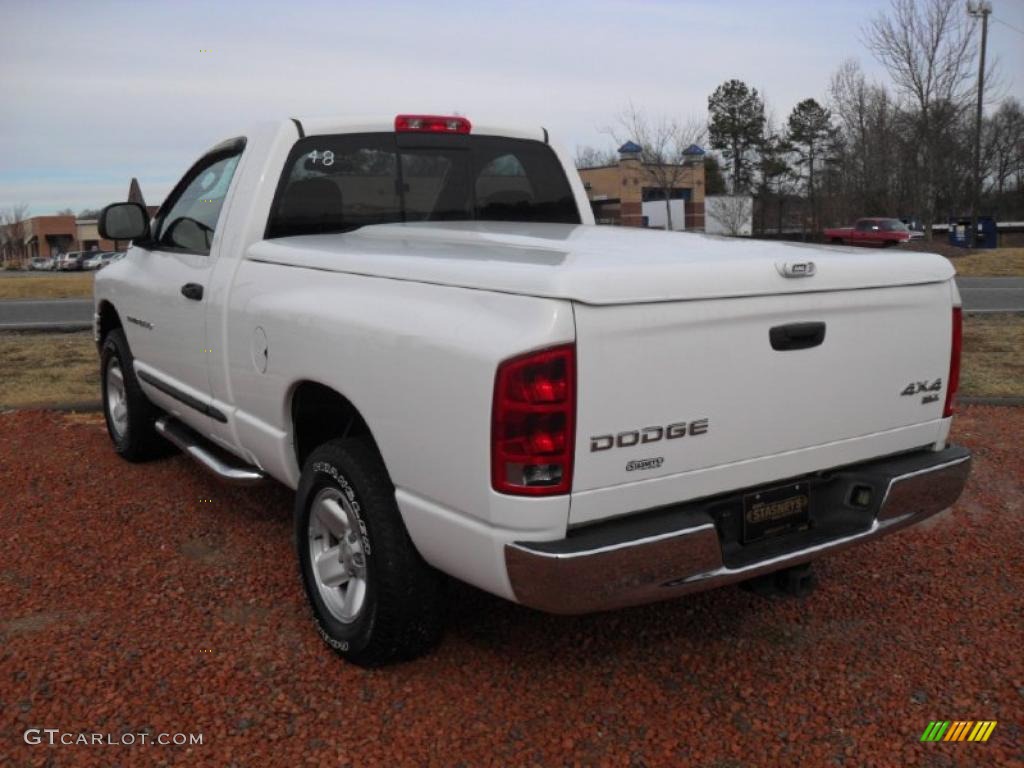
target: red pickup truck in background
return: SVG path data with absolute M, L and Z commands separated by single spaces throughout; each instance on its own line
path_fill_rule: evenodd
M 911 237 L 911 233 L 907 226 L 898 219 L 890 218 L 860 218 L 852 227 L 828 228 L 824 230 L 824 237 L 833 244 L 842 244 L 892 246 L 909 241 Z

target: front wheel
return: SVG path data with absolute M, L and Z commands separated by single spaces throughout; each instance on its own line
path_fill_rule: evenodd
M 378 452 L 367 440 L 337 438 L 315 449 L 305 463 L 297 494 L 295 512 L 295 537 L 301 577 L 319 633 L 338 654 L 360 666 L 373 667 L 421 656 L 436 644 L 442 634 L 444 577 L 423 561 L 408 535 L 394 498 L 394 490 Z
M 133 359 L 123 329 L 117 328 L 107 333 L 101 349 L 101 384 L 103 409 L 108 433 L 118 454 L 129 461 L 137 462 L 171 453 L 170 444 L 156 433 L 153 424 L 159 413 L 143 393 L 133 370 Z

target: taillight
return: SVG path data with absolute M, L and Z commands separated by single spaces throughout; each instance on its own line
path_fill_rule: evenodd
M 953 307 L 952 312 L 952 332 L 950 365 L 947 383 L 947 390 L 944 408 L 943 417 L 951 417 L 954 411 L 953 403 L 959 384 L 962 346 L 962 307 Z
M 395 132 L 455 133 L 460 134 L 468 134 L 471 130 L 471 124 L 469 120 L 460 116 L 405 115 L 398 115 L 395 119 Z
M 575 380 L 575 345 L 569 344 L 531 353 L 504 361 L 499 365 L 496 376 L 492 413 L 491 453 L 493 489 L 503 493 L 538 496 L 568 493 L 571 489 L 574 445 L 576 385 Z

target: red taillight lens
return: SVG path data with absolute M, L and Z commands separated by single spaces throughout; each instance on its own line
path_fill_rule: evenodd
M 492 486 L 497 491 L 510 494 L 541 496 L 567 493 L 571 490 L 575 424 L 575 345 L 569 344 L 513 358 L 500 364 L 496 376 L 492 415 Z
M 471 124 L 468 119 L 458 116 L 407 115 L 398 115 L 395 119 L 395 132 L 404 132 L 449 133 L 468 134 L 471 130 Z
M 947 383 L 947 390 L 944 408 L 943 417 L 951 417 L 954 411 L 954 398 L 959 386 L 962 346 L 962 307 L 954 307 L 952 311 L 952 335 L 950 365 Z

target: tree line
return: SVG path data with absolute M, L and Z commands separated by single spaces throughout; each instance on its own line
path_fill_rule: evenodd
M 721 83 L 708 98 L 707 140 L 722 160 L 709 153 L 705 159 L 706 193 L 752 194 L 756 200 L 754 228 L 763 233 L 796 228 L 813 233 L 860 216 L 890 216 L 917 221 L 930 236 L 932 224 L 970 213 L 973 190 L 973 150 L 976 133 L 972 106 L 976 97 L 977 33 L 959 0 L 893 0 L 888 11 L 869 21 L 861 31 L 865 44 L 890 77 L 890 83 L 872 82 L 855 59 L 848 59 L 832 74 L 827 95 L 800 100 L 784 120 L 776 121 L 768 114 L 763 93 L 737 78 Z M 982 190 L 980 213 L 1003 219 L 1024 218 L 1024 110 L 1018 99 L 1006 98 L 984 117 L 981 130 Z M 585 148 L 577 154 L 578 163 L 591 160 L 601 152 Z

